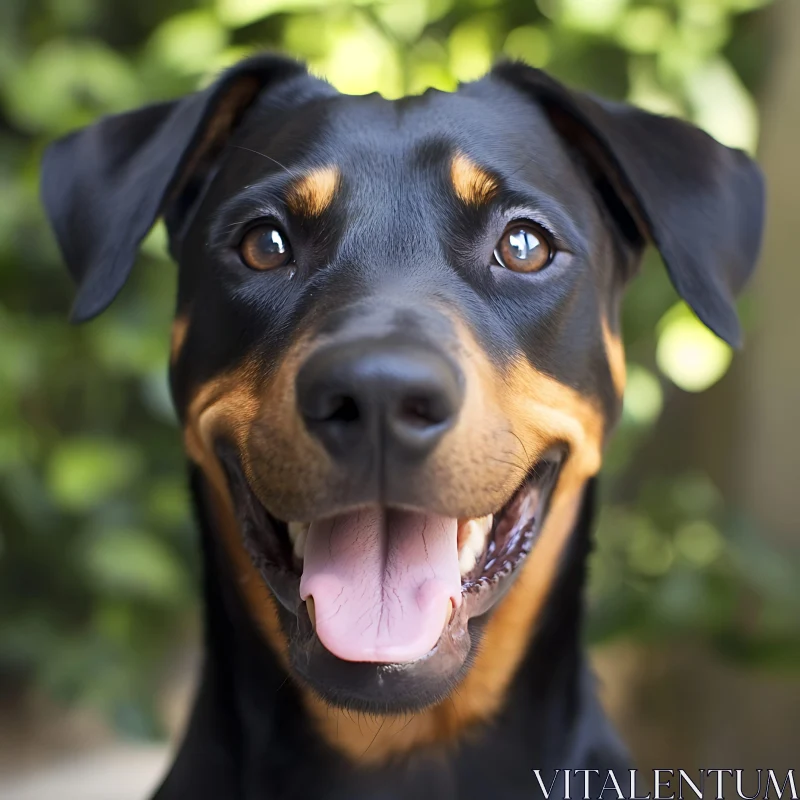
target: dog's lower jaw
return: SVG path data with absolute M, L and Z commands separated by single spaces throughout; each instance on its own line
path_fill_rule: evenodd
M 488 697 L 468 692 L 472 706 L 448 717 L 443 709 L 428 716 L 417 715 L 383 736 L 378 722 L 333 711 L 318 702 L 287 676 L 282 657 L 265 644 L 262 623 L 254 618 L 215 514 L 207 483 L 197 471 L 192 482 L 203 537 L 206 650 L 202 677 L 186 737 L 156 800 L 240 800 L 308 797 L 365 800 L 379 795 L 396 800 L 409 797 L 457 799 L 483 794 L 514 800 L 531 797 L 538 790 L 532 770 L 593 767 L 627 769 L 627 763 L 596 702 L 580 647 L 581 591 L 591 516 L 591 491 L 586 492 L 576 523 L 566 533 L 557 577 L 548 590 L 548 600 L 531 641 L 517 645 L 525 652 L 519 669 Z M 493 714 L 483 725 L 484 711 L 494 704 Z

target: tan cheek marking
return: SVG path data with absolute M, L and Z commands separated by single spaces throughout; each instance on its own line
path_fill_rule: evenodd
M 618 397 L 623 397 L 626 383 L 626 364 L 624 348 L 619 336 L 611 331 L 608 321 L 604 316 L 601 321 L 603 340 L 613 384 Z
M 470 387 L 464 408 L 469 409 L 469 429 L 480 425 L 490 412 L 496 418 L 498 409 L 519 443 L 520 466 L 509 474 L 515 488 L 522 479 L 525 471 L 553 445 L 567 444 L 571 455 L 561 472 L 560 486 L 574 474 L 574 481 L 581 484 L 599 471 L 606 425 L 605 418 L 598 402 L 534 368 L 525 358 L 521 357 L 502 375 L 491 362 L 468 328 L 456 322 L 466 383 Z
M 171 330 L 170 353 L 170 363 L 175 364 L 179 357 L 186 339 L 189 327 L 190 321 L 189 317 L 187 313 L 181 313 L 175 317 Z
M 572 487 L 583 483 L 598 472 L 601 465 L 606 423 L 605 418 L 597 403 L 573 389 L 536 370 L 526 362 L 520 361 L 508 375 L 507 412 L 520 438 L 535 452 L 542 453 L 553 444 L 564 443 L 569 447 L 569 456 L 562 469 L 559 481 L 560 486 L 570 483 Z
M 432 455 L 433 474 L 443 477 L 437 482 L 447 484 L 447 475 L 456 482 L 454 489 L 463 513 L 470 516 L 483 516 L 501 506 L 519 485 L 527 469 L 526 459 L 503 405 L 503 394 L 505 389 L 485 354 L 461 321 L 451 317 L 457 336 L 458 350 L 455 354 L 462 369 L 466 391 L 456 425 L 446 436 L 441 445 Z M 480 507 L 464 509 L 464 505 L 473 499 L 480 503 Z
M 463 153 L 455 153 L 451 163 L 450 177 L 456 194 L 464 203 L 472 205 L 481 205 L 490 201 L 496 193 L 498 188 L 497 180 Z
M 339 169 L 335 166 L 327 166 L 312 170 L 295 181 L 289 189 L 287 197 L 287 204 L 290 210 L 297 215 L 312 216 L 318 216 L 328 208 L 332 202 L 340 177 Z
M 261 390 L 262 403 L 256 424 L 252 426 L 248 439 L 240 444 L 245 475 L 255 493 L 271 499 L 275 513 L 282 519 L 304 520 L 319 492 L 325 492 L 336 481 L 335 466 L 320 440 L 310 434 L 298 412 L 295 381 L 302 364 L 315 343 L 324 342 L 324 337 L 305 333 L 299 335 Z
M 241 452 L 251 423 L 259 409 L 255 380 L 248 367 L 244 367 L 202 386 L 190 403 L 184 435 L 187 454 L 203 473 L 210 491 L 212 510 L 234 573 L 235 580 L 250 614 L 286 669 L 289 665 L 288 645 L 279 621 L 274 599 L 245 549 L 225 474 L 213 450 L 214 437 L 222 433 L 231 437 Z

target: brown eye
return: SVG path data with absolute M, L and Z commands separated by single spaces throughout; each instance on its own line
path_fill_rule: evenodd
M 255 270 L 263 271 L 287 265 L 292 259 L 292 252 L 287 239 L 279 229 L 272 225 L 265 224 L 251 229 L 245 235 L 240 245 L 239 251 L 242 259 L 247 266 Z
M 552 258 L 553 251 L 544 232 L 539 228 L 531 224 L 524 224 L 516 223 L 507 228 L 494 251 L 494 256 L 500 265 L 514 271 L 528 273 L 537 271 L 546 266 Z

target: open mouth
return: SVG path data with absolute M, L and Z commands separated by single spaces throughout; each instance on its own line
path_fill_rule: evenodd
M 224 448 L 219 452 L 229 478 L 245 544 L 266 583 L 291 617 L 290 646 L 307 648 L 301 662 L 307 665 L 310 652 L 324 650 L 325 661 L 349 662 L 392 670 L 443 658 L 461 669 L 470 650 L 469 622 L 486 614 L 505 593 L 537 538 L 562 462 L 562 454 L 554 452 L 536 463 L 509 501 L 494 513 L 478 518 L 449 518 L 425 511 L 374 506 L 352 509 L 324 519 L 304 522 L 278 520 L 265 509 L 248 484 L 237 456 Z

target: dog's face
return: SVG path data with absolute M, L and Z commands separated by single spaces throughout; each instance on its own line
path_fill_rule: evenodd
M 251 594 L 251 608 L 286 665 L 328 702 L 379 711 L 419 708 L 447 697 L 476 661 L 478 645 L 519 656 L 524 643 L 551 581 L 584 486 L 600 467 L 603 444 L 620 411 L 625 363 L 619 337 L 619 301 L 647 238 L 658 244 L 676 286 L 705 322 L 730 341 L 738 336 L 732 297 L 754 265 L 761 225 L 762 187 L 752 162 L 681 123 L 573 95 L 532 69 L 509 65 L 451 95 L 435 92 L 399 101 L 340 95 L 290 62 L 262 58 L 236 68 L 212 88 L 181 102 L 115 118 L 55 146 L 44 168 L 44 196 L 68 262 L 81 283 L 76 315 L 88 317 L 105 307 L 124 281 L 137 243 L 159 212 L 165 214 L 180 275 L 170 377 L 189 456 L 201 472 L 233 565 L 253 565 L 277 602 L 279 625 Z
M 622 379 L 616 316 L 626 253 L 605 221 L 588 185 L 541 110 L 509 86 L 487 81 L 452 95 L 435 93 L 397 103 L 374 97 L 323 97 L 279 117 L 255 108 L 241 128 L 187 231 L 180 256 L 183 340 L 174 355 L 172 380 L 188 431 L 190 452 L 201 465 L 207 452 L 222 460 L 248 545 L 282 604 L 292 663 L 325 696 L 407 707 L 443 695 L 464 668 L 477 637 L 468 624 L 500 601 L 539 533 L 557 482 L 574 492 L 599 468 L 603 435 L 619 409 Z

